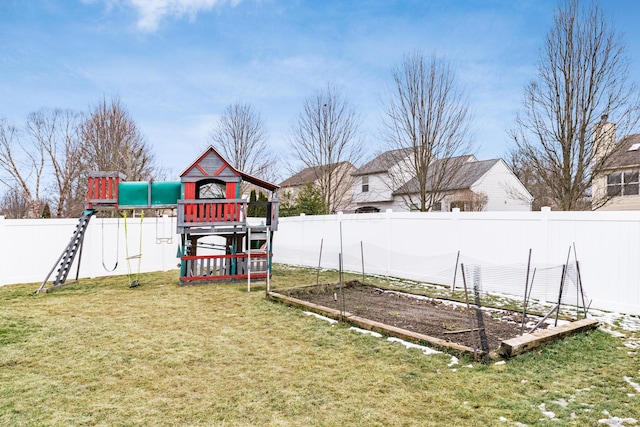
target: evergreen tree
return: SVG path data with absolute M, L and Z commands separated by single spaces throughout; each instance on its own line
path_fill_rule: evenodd
M 258 206 L 254 204 L 257 200 L 256 190 L 252 189 L 250 193 L 248 209 L 247 210 L 247 216 L 250 217 L 257 217 L 258 215 L 257 210 Z
M 311 183 L 309 183 L 302 189 L 297 198 L 296 203 L 299 213 L 304 213 L 307 215 L 322 215 L 326 213 L 326 205 L 320 189 Z

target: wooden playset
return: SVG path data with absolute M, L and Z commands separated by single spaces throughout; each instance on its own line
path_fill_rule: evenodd
M 249 285 L 253 279 L 267 280 L 267 285 L 271 276 L 273 235 L 278 225 L 278 212 L 277 185 L 262 180 L 237 170 L 213 148 L 209 148 L 180 175 L 180 181 L 172 182 L 141 181 L 127 182 L 124 175 L 118 172 L 98 172 L 90 174 L 88 181 L 86 208 L 69 243 L 40 287 L 37 292 L 58 287 L 64 284 L 77 254 L 81 252 L 84 235 L 91 217 L 99 210 L 117 210 L 173 209 L 176 213 L 176 233 L 180 235 L 180 284 L 245 279 Z M 267 193 L 268 202 L 255 202 L 250 205 L 260 205 L 263 217 L 248 217 L 250 202 L 241 198 L 241 186 L 243 182 Z M 220 240 L 224 240 L 224 254 L 198 255 L 198 248 L 204 246 L 198 240 L 214 235 Z M 50 288 L 44 287 L 57 267 L 57 272 Z M 130 286 L 137 286 L 137 278 Z M 81 255 L 78 259 L 78 269 L 80 263 Z

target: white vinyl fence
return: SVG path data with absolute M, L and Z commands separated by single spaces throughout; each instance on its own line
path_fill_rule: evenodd
M 128 218 L 126 234 L 123 219 L 110 218 L 106 219 L 93 217 L 86 231 L 81 257 L 79 277 L 95 277 L 113 275 L 127 275 L 130 267 L 134 275 L 138 270 L 138 258 L 131 258 L 127 264 L 126 254 L 128 249 L 130 258 L 140 254 L 140 272 L 165 271 L 176 268 L 179 261 L 176 257 L 180 235 L 175 234 L 175 218 L 163 217 L 157 218 L 145 218 L 143 222 L 138 218 Z M 20 283 L 42 282 L 53 267 L 72 237 L 78 223 L 78 219 L 6 219 L 0 216 L 0 285 Z M 66 280 L 75 280 L 79 253 Z M 50 280 L 56 277 L 54 272 Z
M 341 251 L 345 270 L 359 272 L 363 269 L 368 273 L 450 285 L 457 270 L 456 285 L 461 283 L 460 270 L 455 268 L 459 250 L 461 263 L 477 266 L 484 291 L 503 291 L 510 287 L 512 295 L 522 295 L 525 285 L 529 253 L 531 249 L 531 275 L 536 274 L 532 287 L 532 297 L 552 302 L 557 301 L 563 264 L 570 258 L 568 274 L 575 283 L 577 274 L 575 260 L 577 258 L 587 306 L 631 314 L 640 314 L 640 212 L 552 212 L 546 209 L 541 212 L 444 212 L 433 213 L 387 212 L 371 214 L 339 214 L 331 216 L 306 216 L 282 218 L 274 242 L 274 262 L 314 267 L 337 268 Z M 575 286 L 566 288 L 563 301 L 572 300 L 581 304 Z
M 554 301 L 557 297 L 561 267 L 566 261 L 571 246 L 572 277 L 576 276 L 574 261 L 577 257 L 587 301 L 594 308 L 640 315 L 640 212 L 448 212 L 428 213 L 386 212 L 371 214 L 345 214 L 281 218 L 274 240 L 274 262 L 314 267 L 318 264 L 322 244 L 321 267 L 338 268 L 338 254 L 342 251 L 345 270 L 360 272 L 364 258 L 364 272 L 449 285 L 457 271 L 456 285 L 461 286 L 460 272 L 455 269 L 458 250 L 460 263 L 477 268 L 485 290 L 503 291 L 505 286 L 519 294 L 525 284 L 527 262 L 530 248 L 532 270 L 536 269 L 532 297 Z M 95 277 L 127 273 L 126 248 L 131 256 L 142 253 L 140 272 L 176 270 L 179 238 L 175 233 L 175 218 L 144 218 L 128 218 L 126 235 L 123 220 L 92 218 L 86 233 L 79 277 Z M 43 281 L 66 246 L 78 222 L 74 219 L 11 220 L 0 217 L 0 285 Z M 77 261 L 69 274 L 69 280 L 75 279 Z M 130 261 L 132 272 L 137 271 L 137 258 Z M 113 273 L 105 270 L 113 268 L 117 258 L 119 264 Z

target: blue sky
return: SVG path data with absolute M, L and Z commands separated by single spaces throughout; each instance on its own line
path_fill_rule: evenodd
M 550 25 L 556 2 L 551 0 L 231 0 L 0 0 L 0 117 L 21 126 L 27 114 L 42 108 L 61 108 L 86 111 L 104 97 L 119 97 L 145 136 L 161 166 L 169 171 L 169 178 L 176 178 L 208 145 L 208 134 L 227 105 L 237 101 L 249 103 L 261 114 L 269 133 L 269 142 L 285 165 L 287 159 L 289 130 L 305 99 L 329 83 L 335 85 L 363 117 L 363 130 L 371 157 L 382 148 L 377 136 L 385 91 L 391 83 L 391 70 L 405 55 L 418 49 L 428 55 L 435 53 L 450 60 L 457 72 L 457 81 L 468 95 L 473 116 L 472 129 L 479 159 L 503 157 L 509 143 L 507 132 L 521 103 L 523 88 L 534 77 L 536 61 Z M 640 81 L 640 2 L 632 0 L 602 0 L 603 10 L 614 21 L 628 48 L 632 80 Z

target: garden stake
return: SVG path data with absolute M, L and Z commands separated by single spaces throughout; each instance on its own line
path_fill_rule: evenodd
M 534 268 L 532 275 L 532 276 L 527 295 L 525 295 L 525 306 L 523 310 L 523 317 L 521 327 L 521 331 L 520 335 L 523 335 L 523 329 L 525 325 L 526 317 L 526 307 L 531 297 L 532 288 L 534 281 L 537 268 Z
M 530 270 L 531 260 L 532 249 L 530 247 L 529 251 L 527 269 L 525 284 L 524 296 L 523 307 L 523 315 L 521 327 L 520 331 L 520 335 L 523 335 L 523 331 L 524 327 L 526 314 L 527 298 L 528 291 L 529 275 Z
M 556 313 L 555 324 L 554 322 L 554 327 L 557 326 L 558 319 L 559 315 L 559 307 L 560 307 L 563 290 L 564 283 L 567 266 L 563 264 L 563 267 L 560 285 L 558 300 L 557 305 L 558 309 Z
M 321 242 L 319 256 L 318 266 L 317 270 L 316 283 L 317 286 L 319 283 L 319 277 L 321 265 L 321 261 L 323 245 L 323 239 L 322 237 Z
M 579 262 L 577 258 L 577 252 L 575 246 L 575 241 L 573 244 L 574 252 L 574 256 L 576 261 L 576 265 L 578 280 L 578 285 L 579 291 L 581 295 L 584 313 L 584 318 L 588 317 L 587 316 L 587 309 L 585 299 L 584 290 L 582 284 L 580 268 Z
M 461 268 L 461 273 L 462 273 L 464 289 L 466 305 L 468 310 L 470 308 L 469 304 L 467 288 L 466 281 L 466 277 L 465 273 L 464 264 L 462 263 L 460 264 Z
M 475 308 L 477 323 L 477 327 L 479 335 L 481 348 L 483 352 L 483 363 L 488 365 L 489 361 L 489 348 L 487 339 L 481 307 L 480 303 L 479 288 L 479 279 L 474 275 L 474 286 Z
M 460 255 L 460 251 L 458 249 L 456 260 L 456 264 L 454 270 L 453 282 L 451 287 L 452 295 L 453 296 L 455 292 L 455 288 L 456 278 L 459 260 Z
M 559 311 L 559 304 L 557 305 L 551 309 L 551 311 L 544 316 L 528 333 L 532 333 L 545 321 L 553 314 L 555 310 Z
M 364 260 L 363 243 L 361 239 L 361 253 L 362 271 L 362 282 L 364 285 L 365 281 L 365 265 Z

